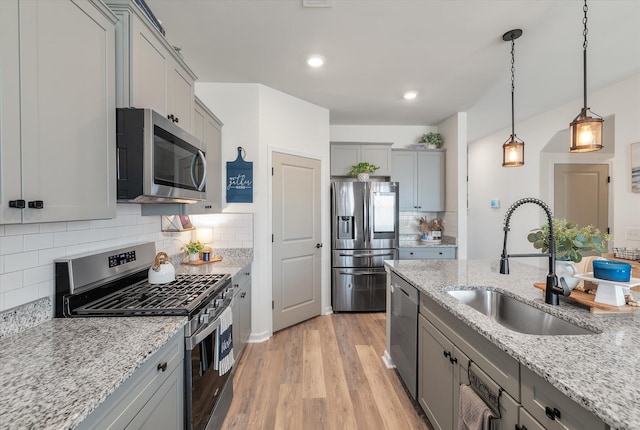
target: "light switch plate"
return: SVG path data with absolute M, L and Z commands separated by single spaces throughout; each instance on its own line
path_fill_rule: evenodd
M 626 238 L 627 240 L 640 241 L 640 228 L 627 228 L 626 233 Z

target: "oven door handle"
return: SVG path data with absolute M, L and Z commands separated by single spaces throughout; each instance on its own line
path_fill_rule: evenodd
M 185 339 L 186 349 L 191 351 L 200 343 L 206 338 L 214 332 L 220 325 L 220 317 L 212 323 L 206 326 L 202 329 L 191 336 Z

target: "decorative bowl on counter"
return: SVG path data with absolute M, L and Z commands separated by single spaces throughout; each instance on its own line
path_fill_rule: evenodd
M 593 262 L 594 273 L 594 277 L 599 279 L 622 282 L 630 282 L 631 265 L 627 263 L 607 260 L 594 260 Z

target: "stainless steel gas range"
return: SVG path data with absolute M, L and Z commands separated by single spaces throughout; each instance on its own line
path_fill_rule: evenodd
M 149 242 L 111 250 L 55 260 L 55 317 L 112 317 L 185 315 L 189 318 L 185 331 L 185 429 L 190 430 L 216 429 L 221 427 L 232 399 L 233 391 L 231 373 L 219 371 L 215 360 L 219 339 L 218 333 L 222 313 L 230 307 L 233 295 L 230 275 L 212 274 L 178 274 L 175 281 L 165 284 L 150 284 L 147 280 L 148 269 L 154 263 L 156 252 L 154 243 Z

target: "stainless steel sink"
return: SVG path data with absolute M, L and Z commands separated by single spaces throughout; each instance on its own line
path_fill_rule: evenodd
M 576 335 L 595 334 L 593 332 L 545 312 L 497 291 L 480 289 L 472 290 L 450 290 L 446 292 L 461 302 L 488 316 L 506 328 L 520 333 L 538 335 Z

